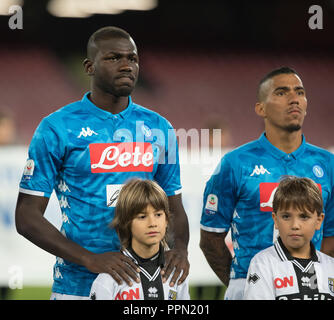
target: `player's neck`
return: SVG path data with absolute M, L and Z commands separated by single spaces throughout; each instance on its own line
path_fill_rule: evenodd
M 304 246 L 299 248 L 287 248 L 292 257 L 302 259 L 310 259 L 311 257 L 311 248 L 309 243 Z
M 155 255 L 159 252 L 159 243 L 152 245 L 147 245 L 140 243 L 132 241 L 132 245 L 131 245 L 134 252 L 140 257 L 144 259 L 147 259 L 152 257 Z
M 270 142 L 272 144 L 277 148 L 286 153 L 289 154 L 293 152 L 299 148 L 302 142 L 302 131 L 300 130 L 293 132 L 289 132 L 281 130 L 271 130 L 268 128 L 266 128 L 266 136 L 267 138 Z
M 115 114 L 119 113 L 125 109 L 127 108 L 129 101 L 129 97 L 117 97 L 111 94 L 104 92 L 100 91 L 102 90 L 93 89 L 90 95 L 89 94 L 89 99 L 98 107 L 113 114 Z

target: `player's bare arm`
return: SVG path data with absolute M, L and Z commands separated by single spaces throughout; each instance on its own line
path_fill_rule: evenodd
M 334 236 L 330 237 L 324 237 L 322 241 L 321 247 L 321 251 L 326 254 L 332 257 L 334 257 Z
M 189 273 L 189 268 L 188 253 L 187 248 L 189 240 L 189 226 L 187 217 L 182 203 L 181 194 L 177 195 L 169 196 L 169 206 L 172 217 L 171 230 L 174 238 L 174 247 L 170 251 L 166 252 L 165 259 L 166 257 L 166 262 L 165 266 L 162 271 L 163 279 L 165 282 L 175 267 L 175 270 L 172 278 L 171 279 L 170 284 L 172 287 L 182 271 L 182 275 L 178 281 L 178 284 L 180 284 L 185 280 Z
M 50 198 L 30 195 L 19 192 L 15 216 L 16 227 L 19 234 L 20 234 L 41 248 L 52 254 L 74 263 L 84 266 L 92 272 L 99 273 L 110 273 L 118 283 L 122 283 L 122 279 L 131 285 L 131 279 L 138 281 L 136 273 L 132 271 L 138 268 L 130 259 L 119 253 L 115 252 L 111 252 L 100 254 L 96 254 L 87 250 L 76 243 L 68 239 L 44 217 L 44 213 Z
M 201 229 L 200 242 L 200 247 L 207 261 L 212 269 L 225 286 L 228 286 L 230 278 L 230 269 L 232 258 L 231 254 L 228 248 L 225 243 L 225 238 L 228 232 L 221 233 L 209 232 Z

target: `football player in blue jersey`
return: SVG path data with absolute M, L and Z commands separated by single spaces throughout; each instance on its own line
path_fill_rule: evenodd
M 84 61 L 84 67 L 91 80 L 91 91 L 85 94 L 83 98 L 60 109 L 43 119 L 36 130 L 30 145 L 28 158 L 21 182 L 16 211 L 16 226 L 19 233 L 46 251 L 58 257 L 54 269 L 54 278 L 52 299 L 88 299 L 91 285 L 98 273 L 108 273 L 120 284 L 124 281 L 130 285 L 135 281 L 140 281 L 135 271 L 140 271 L 133 261 L 119 252 L 120 244 L 116 233 L 106 226 L 112 221 L 118 193 L 127 180 L 135 177 L 156 180 L 168 196 L 170 209 L 173 215 L 173 248 L 166 255 L 166 263 L 162 273 L 164 282 L 174 269 L 170 284 L 181 283 L 186 279 L 189 271 L 187 248 L 189 237 L 188 220 L 182 204 L 178 152 L 175 133 L 170 123 L 160 115 L 133 102 L 130 95 L 135 87 L 139 70 L 139 60 L 136 44 L 126 31 L 115 27 L 106 27 L 98 30 L 90 37 L 87 47 L 87 57 Z M 52 190 L 56 192 L 62 213 L 62 224 L 60 232 L 43 217 Z
M 265 130 L 259 139 L 248 143 L 224 155 L 216 170 L 207 183 L 204 194 L 201 222 L 201 235 L 200 246 L 210 266 L 224 284 L 228 287 L 224 299 L 242 299 L 245 282 L 250 261 L 253 256 L 260 251 L 272 245 L 277 236 L 271 217 L 273 198 L 279 182 L 282 176 L 287 175 L 311 178 L 318 184 L 322 192 L 325 216 L 322 228 L 316 232 L 312 240 L 316 248 L 329 255 L 334 256 L 334 155 L 325 150 L 307 143 L 302 132 L 302 127 L 306 113 L 307 105 L 306 93 L 302 82 L 296 71 L 287 67 L 282 67 L 267 74 L 259 83 L 255 112 L 264 120 Z M 225 239 L 230 229 L 232 239 L 234 256 L 232 256 L 225 243 Z

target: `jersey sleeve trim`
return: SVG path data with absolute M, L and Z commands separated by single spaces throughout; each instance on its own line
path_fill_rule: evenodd
M 39 196 L 44 197 L 48 197 L 45 192 L 32 190 L 21 188 L 19 188 L 19 192 L 31 195 Z
M 226 232 L 229 230 L 226 228 L 218 228 L 208 227 L 201 224 L 200 227 L 201 229 L 205 231 L 212 232 L 221 233 Z

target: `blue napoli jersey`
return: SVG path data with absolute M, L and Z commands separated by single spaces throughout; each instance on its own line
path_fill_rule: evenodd
M 62 108 L 43 119 L 34 133 L 29 149 L 29 156 L 20 185 L 20 192 L 47 197 L 55 190 L 58 198 L 62 214 L 62 222 L 61 231 L 64 236 L 96 254 L 111 251 L 119 251 L 120 243 L 115 230 L 110 228 L 110 223 L 113 219 L 117 196 L 123 184 L 128 180 L 135 177 L 156 180 L 169 197 L 181 192 L 179 161 L 177 143 L 174 130 L 167 120 L 155 112 L 133 103 L 130 97 L 128 107 L 119 114 L 112 114 L 97 107 L 88 99 L 90 93 L 86 93 L 81 101 L 74 102 Z M 54 269 L 54 277 L 53 292 L 75 295 L 88 296 L 92 283 L 97 275 L 90 272 L 84 267 L 69 262 L 58 257 Z
M 205 231 L 223 233 L 231 229 L 231 234 L 234 252 L 234 257 L 232 261 L 230 278 L 246 278 L 250 260 L 256 253 L 272 245 L 276 237 L 272 215 L 272 203 L 275 192 L 281 178 L 286 175 L 290 175 L 310 178 L 316 182 L 321 189 L 324 205 L 325 218 L 321 230 L 317 231 L 312 240 L 316 248 L 320 249 L 322 237 L 334 236 L 334 155 L 328 151 L 312 145 L 305 142 L 304 135 L 301 146 L 291 154 L 286 154 L 271 144 L 263 133 L 259 139 L 246 144 L 228 153 L 224 156 L 206 185 L 203 201 L 203 209 L 201 219 L 201 228 Z

